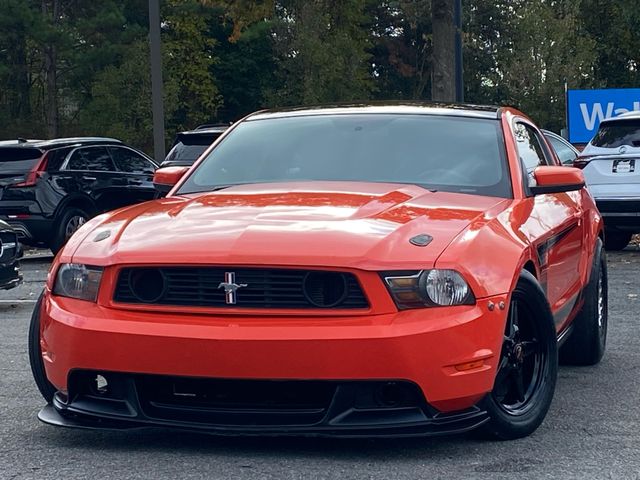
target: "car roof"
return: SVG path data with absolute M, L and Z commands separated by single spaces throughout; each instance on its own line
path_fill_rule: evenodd
M 425 102 L 386 102 L 382 103 L 344 104 L 311 106 L 259 111 L 247 117 L 248 121 L 272 118 L 279 118 L 305 116 L 332 115 L 357 114 L 408 114 L 441 115 L 496 119 L 500 117 L 501 107 L 494 106 Z
M 634 110 L 635 111 L 631 111 L 623 113 L 615 117 L 613 117 L 607 118 L 602 120 L 601 123 L 614 121 L 621 120 L 636 120 L 640 119 L 640 111 Z
M 218 134 L 222 133 L 230 127 L 225 125 L 226 126 L 219 126 L 211 127 L 207 126 L 203 127 L 199 127 L 193 130 L 190 130 L 179 132 L 178 135 L 199 135 L 214 134 Z
M 549 136 L 554 137 L 561 140 L 570 145 L 572 144 L 565 138 L 561 136 L 561 135 L 549 130 L 545 129 L 540 129 L 540 130 L 545 136 Z
M 30 147 L 45 150 L 75 145 L 109 144 L 122 144 L 121 140 L 105 137 L 71 137 L 67 138 L 62 138 L 47 140 L 34 140 L 30 139 L 26 140 L 22 139 L 16 140 L 12 140 L 0 142 L 0 149 L 4 146 L 19 147 Z

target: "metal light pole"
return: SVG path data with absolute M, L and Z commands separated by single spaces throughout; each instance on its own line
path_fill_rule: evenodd
M 165 155 L 165 141 L 164 118 L 163 95 L 162 64 L 160 26 L 160 0 L 149 0 L 149 30 L 150 52 L 151 78 L 152 100 L 153 131 L 154 145 L 154 157 L 157 162 L 163 162 Z
M 464 100 L 463 56 L 462 39 L 462 0 L 455 0 L 454 11 L 455 39 L 455 92 L 456 102 L 463 102 Z

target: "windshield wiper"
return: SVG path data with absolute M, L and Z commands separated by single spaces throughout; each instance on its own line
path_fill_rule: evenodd
M 241 185 L 243 184 L 228 184 L 226 185 L 218 185 L 206 190 L 208 192 L 212 192 L 219 191 L 224 189 L 229 188 L 233 186 Z

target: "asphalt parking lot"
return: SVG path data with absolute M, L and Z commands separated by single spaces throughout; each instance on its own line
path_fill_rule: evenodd
M 38 253 L 22 263 L 26 282 L 20 287 L 0 294 L 0 479 L 108 479 L 257 478 L 272 479 L 377 478 L 392 479 L 483 478 L 492 479 L 511 478 L 623 479 L 640 478 L 640 347 L 638 331 L 640 302 L 640 248 L 629 246 L 626 251 L 609 255 L 610 314 L 609 341 L 606 355 L 600 366 L 587 368 L 562 367 L 554 401 L 545 423 L 532 437 L 512 442 L 488 442 L 476 439 L 473 435 L 430 439 L 376 440 L 346 440 L 271 438 L 221 438 L 155 429 L 141 432 L 94 432 L 60 429 L 41 424 L 35 417 L 43 402 L 32 381 L 28 363 L 27 333 L 30 314 L 46 273 L 51 257 Z

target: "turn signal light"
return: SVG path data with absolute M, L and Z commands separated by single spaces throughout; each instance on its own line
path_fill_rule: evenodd
M 477 360 L 469 362 L 468 362 L 456 365 L 455 366 L 454 368 L 458 371 L 467 371 L 475 369 L 480 368 L 485 365 L 484 364 L 484 360 Z

